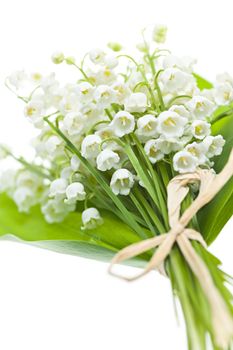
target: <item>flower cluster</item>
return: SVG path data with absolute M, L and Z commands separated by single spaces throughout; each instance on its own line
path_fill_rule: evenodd
M 1 191 L 7 191 L 17 204 L 20 211 L 28 211 L 35 203 L 40 203 L 44 216 L 49 223 L 62 221 L 69 212 L 76 210 L 79 204 L 82 208 L 83 229 L 91 229 L 103 222 L 96 207 L 116 211 L 111 205 L 111 195 L 107 197 L 100 185 L 100 178 L 109 186 L 114 196 L 127 196 L 125 206 L 129 209 L 137 191 L 146 191 L 151 194 L 150 183 L 157 176 L 163 180 L 163 172 L 165 168 L 169 174 L 195 172 L 198 167 L 212 168 L 213 158 L 221 154 L 224 144 L 224 140 L 221 135 L 211 136 L 211 124 L 216 110 L 219 106 L 230 105 L 233 101 L 233 78 L 225 73 L 217 77 L 215 85 L 209 90 L 200 90 L 193 68 L 196 61 L 188 57 L 177 57 L 158 45 L 164 43 L 166 35 L 166 26 L 155 26 L 152 35 L 152 42 L 147 41 L 143 33 L 143 42 L 137 45 L 139 51 L 137 59 L 127 55 L 118 43 L 110 43 L 107 50 L 94 49 L 87 53 L 79 66 L 74 57 L 67 57 L 61 52 L 55 52 L 51 59 L 56 65 L 65 62 L 76 69 L 79 74 L 78 80 L 65 85 L 60 84 L 54 73 L 45 76 L 37 72 L 29 75 L 22 71 L 14 72 L 6 81 L 7 86 L 25 103 L 24 115 L 38 130 L 38 135 L 32 142 L 35 152 L 35 161 L 32 165 L 19 159 L 23 165 L 18 171 L 2 174 L 0 184 Z M 0 149 L 1 159 L 12 153 L 3 145 Z

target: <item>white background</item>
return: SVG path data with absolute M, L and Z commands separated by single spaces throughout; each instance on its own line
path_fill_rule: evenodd
M 179 328 L 174 315 L 169 282 L 155 273 L 133 284 L 125 283 L 114 279 L 106 274 L 107 265 L 70 256 L 62 255 L 14 243 L 0 242 L 0 350 L 91 350 L 162 349 L 186 350 L 183 323 Z M 9 0 L 1 2 L 0 11 L 0 140 L 11 144 L 18 150 L 25 152 L 31 133 L 31 128 L 24 119 L 21 102 L 17 101 L 3 86 L 4 77 L 13 70 L 23 68 L 33 71 L 48 72 L 55 68 L 50 62 L 50 54 L 57 49 L 61 49 L 68 55 L 82 56 L 88 49 L 104 45 L 110 41 L 119 41 L 126 45 L 135 45 L 141 28 L 154 23 L 166 23 L 169 27 L 168 46 L 177 55 L 187 54 L 198 58 L 197 72 L 210 79 L 217 73 L 226 70 L 233 74 L 232 28 L 232 10 L 231 1 L 186 1 L 150 0 L 137 1 L 87 0 L 45 1 Z M 210 249 L 224 262 L 223 266 L 227 272 L 232 273 L 232 220 Z M 64 67 L 67 71 L 72 68 Z

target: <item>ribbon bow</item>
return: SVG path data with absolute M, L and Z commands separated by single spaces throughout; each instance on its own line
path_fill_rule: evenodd
M 190 240 L 196 240 L 206 248 L 206 244 L 201 234 L 197 231 L 186 227 L 191 220 L 203 206 L 211 201 L 233 175 L 233 149 L 228 161 L 222 171 L 216 175 L 212 170 L 199 169 L 194 173 L 188 173 L 174 177 L 167 186 L 167 201 L 169 224 L 171 228 L 169 232 L 128 246 L 117 253 L 112 260 L 109 269 L 109 273 L 117 277 L 130 281 L 135 280 L 147 274 L 152 270 L 157 269 L 163 264 L 170 253 L 174 244 L 177 243 L 184 257 L 192 271 L 197 278 L 209 302 L 212 314 L 213 328 L 215 332 L 215 336 L 216 344 L 222 347 L 227 347 L 233 334 L 233 321 L 231 316 L 222 297 L 216 287 L 208 269 L 191 244 Z M 157 247 L 158 247 L 151 259 L 142 272 L 135 276 L 129 277 L 123 276 L 113 272 L 114 265 L 134 257 Z M 180 217 L 181 204 L 189 191 L 188 185 L 196 181 L 200 181 L 199 193 L 197 197 Z

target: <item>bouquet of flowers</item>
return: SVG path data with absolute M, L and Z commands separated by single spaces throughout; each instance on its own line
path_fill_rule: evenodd
M 226 73 L 218 75 L 214 85 L 193 72 L 194 60 L 188 57 L 176 57 L 163 47 L 167 30 L 165 26 L 156 25 L 151 33 L 143 30 L 142 41 L 131 57 L 119 43 L 109 43 L 105 50 L 93 49 L 78 63 L 74 57 L 67 57 L 61 52 L 56 52 L 51 59 L 56 64 L 68 63 L 74 70 L 74 81 L 64 85 L 59 83 L 53 73 L 47 76 L 37 73 L 29 74 L 19 70 L 6 78 L 6 86 L 24 103 L 24 115 L 37 130 L 37 135 L 32 141 L 35 159 L 29 160 L 16 154 L 6 145 L 0 144 L 0 159 L 13 158 L 18 166 L 2 171 L 0 177 L 0 236 L 5 239 L 13 238 L 56 251 L 110 262 L 109 273 L 130 281 L 156 269 L 170 279 L 174 297 L 180 301 L 186 322 L 188 349 L 206 350 L 210 343 L 213 349 L 230 349 L 233 333 L 233 318 L 232 295 L 226 286 L 232 278 L 220 269 L 220 261 L 207 250 L 207 246 L 213 242 L 233 213 L 233 156 L 231 152 L 233 145 L 232 131 L 233 123 L 233 77 Z M 115 271 L 115 264 L 126 262 L 141 269 L 141 274 L 134 276 L 120 276 Z

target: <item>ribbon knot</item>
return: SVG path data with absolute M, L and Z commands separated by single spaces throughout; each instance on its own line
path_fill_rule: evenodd
M 213 171 L 209 170 L 198 169 L 195 173 L 189 173 L 177 176 L 172 179 L 168 185 L 167 190 L 167 203 L 169 224 L 171 228 L 169 232 L 132 244 L 118 252 L 114 257 L 111 262 L 108 270 L 110 274 L 122 279 L 130 281 L 135 280 L 145 275 L 155 269 L 161 269 L 173 246 L 176 243 L 193 273 L 197 277 L 209 303 L 212 315 L 212 320 L 216 344 L 225 349 L 230 342 L 233 335 L 233 320 L 227 308 L 224 300 L 215 285 L 208 269 L 199 255 L 197 254 L 190 241 L 193 240 L 198 241 L 203 247 L 207 247 L 201 233 L 187 226 L 192 219 L 202 207 L 211 201 L 233 175 L 233 151 L 232 149 L 228 162 L 220 173 L 216 175 Z M 127 277 L 113 272 L 113 266 L 155 248 L 157 248 L 143 271 L 135 276 Z M 199 189 L 199 193 L 193 202 L 184 212 L 180 217 L 181 204 L 189 191 L 188 185 L 198 181 L 200 184 Z

